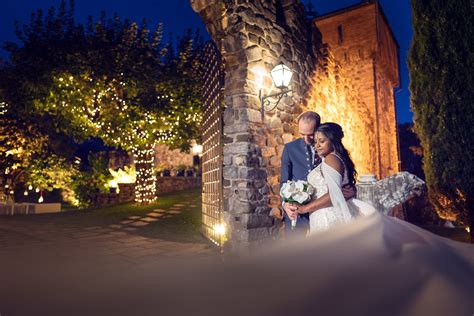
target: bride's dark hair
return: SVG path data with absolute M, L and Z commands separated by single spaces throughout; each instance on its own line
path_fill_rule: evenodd
M 355 185 L 355 180 L 357 176 L 357 172 L 354 164 L 351 158 L 349 153 L 342 143 L 342 139 L 344 136 L 343 130 L 341 126 L 335 123 L 331 122 L 327 122 L 322 124 L 318 127 L 317 131 L 322 133 L 330 140 L 334 147 L 335 152 L 339 155 L 342 159 L 344 163 L 344 167 L 347 168 L 347 173 L 350 185 Z

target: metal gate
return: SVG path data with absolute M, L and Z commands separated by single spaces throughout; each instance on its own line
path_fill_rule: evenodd
M 220 53 L 215 43 L 209 42 L 204 47 L 201 58 L 201 68 L 203 104 L 202 135 L 202 141 L 203 149 L 201 161 L 202 165 L 202 217 L 203 231 L 204 235 L 216 244 L 222 246 L 225 240 L 225 226 L 223 220 L 223 146 L 222 138 L 223 130 L 223 101 L 224 73 Z

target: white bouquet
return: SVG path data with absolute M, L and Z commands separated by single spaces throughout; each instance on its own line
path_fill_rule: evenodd
M 312 195 L 315 190 L 307 181 L 299 180 L 297 181 L 288 181 L 282 185 L 280 191 L 280 195 L 284 202 L 291 203 L 295 203 L 301 205 L 305 204 L 311 200 Z M 296 225 L 296 219 L 291 221 L 291 226 L 293 230 Z

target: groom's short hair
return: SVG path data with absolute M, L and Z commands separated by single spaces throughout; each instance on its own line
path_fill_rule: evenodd
M 321 119 L 319 114 L 313 111 L 305 111 L 298 116 L 297 120 L 298 124 L 300 121 L 313 121 L 316 123 L 316 127 L 318 127 L 320 125 Z

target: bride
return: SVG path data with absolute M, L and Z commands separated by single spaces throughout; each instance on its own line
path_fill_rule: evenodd
M 341 126 L 335 123 L 329 122 L 320 125 L 316 132 L 315 139 L 316 150 L 322 161 L 316 168 L 312 170 L 308 176 L 308 181 L 316 190 L 313 201 L 303 206 L 298 206 L 298 213 L 302 214 L 310 212 L 310 234 L 326 230 L 337 225 L 349 222 L 362 215 L 369 215 L 377 212 L 371 205 L 360 200 L 355 199 L 345 200 L 341 188 L 346 185 L 355 185 L 355 181 L 357 174 L 355 167 L 348 152 L 342 143 L 342 139 L 344 135 Z M 312 211 L 314 202 L 329 192 L 332 206 Z

